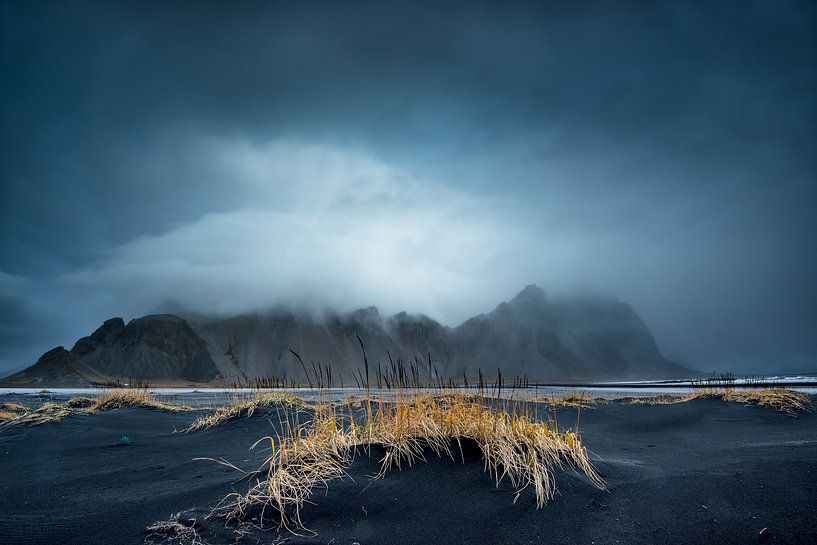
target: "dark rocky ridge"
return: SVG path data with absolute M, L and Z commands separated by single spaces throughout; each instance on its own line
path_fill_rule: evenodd
M 363 355 L 358 337 L 363 341 L 373 376 L 379 362 L 385 367 L 390 357 L 396 361 L 399 357 L 408 362 L 417 359 L 427 363 L 429 354 L 441 374 L 445 372 L 450 350 L 449 329 L 424 316 L 412 316 L 402 313 L 384 320 L 375 306 L 344 314 L 329 312 L 319 317 L 284 309 L 278 309 L 263 314 L 243 316 L 227 320 L 194 322 L 194 327 L 205 340 L 220 372 L 228 383 L 269 376 L 306 383 L 303 367 L 289 351 L 295 351 L 304 359 L 311 374 L 311 362 L 331 365 L 337 384 L 354 385 L 353 375 L 363 366 Z
M 61 346 L 44 353 L 35 364 L 4 379 L 2 383 L 12 385 L 20 385 L 60 387 L 85 387 L 100 384 L 105 384 L 109 379 L 87 365 L 78 357 Z
M 228 319 L 184 318 L 171 315 L 145 316 L 125 324 L 121 317 L 108 320 L 91 335 L 78 340 L 69 355 L 101 375 L 120 378 L 141 378 L 156 382 L 245 383 L 251 379 L 274 376 L 289 382 L 305 383 L 304 369 L 290 351 L 300 353 L 311 373 L 311 362 L 331 365 L 336 384 L 354 385 L 353 374 L 361 369 L 363 358 L 358 336 L 363 340 L 373 376 L 379 364 L 385 369 L 391 360 L 418 361 L 425 372 L 429 356 L 440 377 L 458 379 L 465 374 L 472 380 L 480 370 L 493 377 L 499 367 L 506 376 L 526 376 L 533 381 L 682 378 L 696 373 L 663 358 L 647 326 L 628 305 L 615 301 L 590 297 L 550 300 L 538 286 L 528 286 L 510 301 L 499 304 L 492 312 L 476 316 L 453 328 L 444 326 L 426 316 L 401 313 L 384 319 L 374 306 L 349 313 L 326 312 L 321 316 L 280 308 L 264 313 L 243 315 Z
M 206 383 L 218 378 L 218 371 L 207 350 L 206 345 L 185 320 L 174 315 L 150 315 L 130 321 L 126 326 L 121 318 L 114 318 L 107 321 L 90 336 L 79 339 L 70 352 L 101 373 L 114 377 L 159 380 L 177 380 Z
M 690 370 L 667 360 L 662 356 L 650 331 L 638 315 L 626 303 L 591 297 L 574 298 L 549 301 L 542 290 L 535 286 L 528 286 L 510 302 L 503 302 L 492 312 L 469 319 L 453 331 L 456 349 L 452 364 L 453 372 L 471 374 L 477 369 L 513 369 L 514 374 L 551 380 L 614 378 L 619 379 L 668 378 L 690 375 Z

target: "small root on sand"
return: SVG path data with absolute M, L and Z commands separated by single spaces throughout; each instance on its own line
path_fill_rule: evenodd
M 167 520 L 155 522 L 145 529 L 149 534 L 145 539 L 146 545 L 209 545 L 201 537 L 195 527 L 198 519 L 194 518 L 182 519 L 181 513 L 176 513 Z

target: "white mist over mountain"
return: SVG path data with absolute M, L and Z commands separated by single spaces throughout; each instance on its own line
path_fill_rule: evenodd
M 210 213 L 157 234 L 141 236 L 114 249 L 107 258 L 84 269 L 61 276 L 57 281 L 77 294 L 111 293 L 107 304 L 111 312 L 139 314 L 170 302 L 195 311 L 222 315 L 260 309 L 277 304 L 324 305 L 345 310 L 376 304 L 393 313 L 402 310 L 427 313 L 451 323 L 504 298 L 507 285 L 521 284 L 537 255 L 533 252 L 520 262 L 533 242 L 521 227 L 496 216 L 491 198 L 478 198 L 443 185 L 420 180 L 359 150 L 289 142 L 274 142 L 258 147 L 245 142 L 209 142 L 201 145 L 200 158 L 208 163 L 213 176 L 240 202 L 228 211 Z

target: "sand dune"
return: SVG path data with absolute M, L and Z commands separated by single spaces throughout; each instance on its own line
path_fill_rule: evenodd
M 817 517 L 812 493 L 817 485 L 817 413 L 802 413 L 796 417 L 770 409 L 701 398 L 687 403 L 651 406 L 608 403 L 591 410 L 559 409 L 557 419 L 566 426 L 579 422 L 581 436 L 608 488 L 600 491 L 572 472 L 556 472 L 558 496 L 538 511 L 532 491 L 525 491 L 514 505 L 514 489 L 505 481 L 498 488 L 484 470 L 478 450 L 465 448 L 465 463 L 428 453 L 428 461 L 372 481 L 381 452 L 359 457 L 350 470 L 351 479 L 332 482 L 327 491 L 318 490 L 302 513 L 304 523 L 318 534 L 315 539 L 289 537 L 288 543 L 565 543 L 811 543 L 817 539 Z M 198 416 L 198 412 L 174 414 L 155 410 L 132 408 L 91 415 L 70 417 L 58 423 L 0 431 L 0 450 L 5 458 L 0 501 L 0 532 L 6 543 L 142 543 L 147 525 L 176 513 L 196 518 L 198 531 L 210 544 L 232 542 L 233 530 L 217 519 L 202 519 L 226 493 L 248 488 L 235 471 L 197 457 L 224 458 L 244 468 L 256 468 L 265 453 L 246 449 L 269 432 L 277 418 L 258 414 L 200 432 L 176 434 Z M 246 542 L 273 542 L 278 534 L 274 531 L 249 535 Z M 130 446 L 116 445 L 123 434 L 133 439 Z

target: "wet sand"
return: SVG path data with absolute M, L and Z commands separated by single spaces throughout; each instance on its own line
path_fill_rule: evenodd
M 327 490 L 317 490 L 301 519 L 317 536 L 297 537 L 273 530 L 245 535 L 242 543 L 273 543 L 279 538 L 290 538 L 286 543 L 381 544 L 480 543 L 538 544 L 693 543 L 817 543 L 817 414 L 807 413 L 793 417 L 769 409 L 701 399 L 682 404 L 649 406 L 612 403 L 581 411 L 579 422 L 581 436 L 609 489 L 601 491 L 573 472 L 556 473 L 559 495 L 537 511 L 532 490 L 524 491 L 515 505 L 513 485 L 504 481 L 498 488 L 484 470 L 478 449 L 465 445 L 465 463 L 428 453 L 428 462 L 388 473 L 384 479 L 372 481 L 381 452 L 360 455 L 349 471 L 350 478 L 332 482 Z M 247 450 L 252 443 L 273 431 L 275 419 L 259 415 L 234 421 L 214 429 L 186 434 L 174 432 L 185 428 L 198 413 L 173 414 L 151 409 L 130 408 L 83 416 L 72 416 L 58 423 L 0 431 L 0 455 L 4 464 L 0 480 L 0 537 L 7 544 L 57 543 L 61 544 L 144 543 L 147 525 L 181 511 L 183 518 L 196 517 L 200 535 L 211 545 L 234 542 L 234 528 L 216 518 L 202 519 L 219 500 L 233 490 L 245 492 L 247 484 L 236 471 L 196 457 L 224 458 L 245 469 L 256 469 L 267 453 Z M 574 426 L 578 415 L 575 409 L 560 409 L 556 415 L 561 426 Z M 131 446 L 117 445 L 124 434 L 131 438 Z

